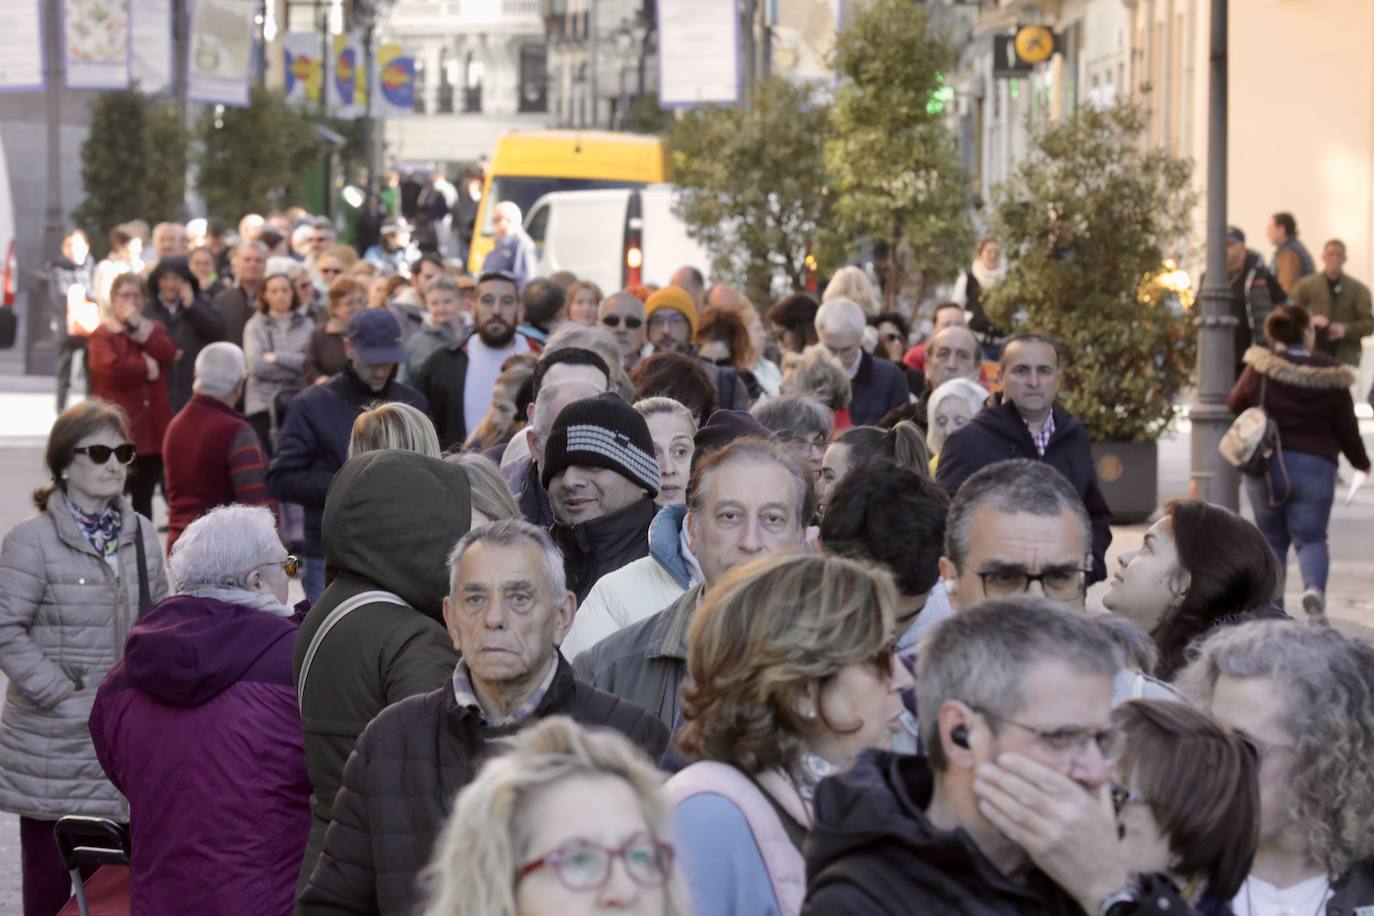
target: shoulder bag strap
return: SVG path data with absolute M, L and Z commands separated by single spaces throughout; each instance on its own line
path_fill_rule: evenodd
M 143 541 L 141 520 L 136 514 L 136 535 L 135 540 L 139 596 L 139 602 L 137 618 L 141 619 L 151 608 L 151 601 L 146 549 Z
M 304 687 L 314 658 L 328 633 L 340 622 L 358 608 L 371 603 L 387 603 L 405 607 L 409 607 L 408 603 L 393 593 L 382 590 L 368 590 L 360 593 L 346 600 L 331 610 L 314 634 L 306 651 L 296 683 L 298 702 L 303 701 Z

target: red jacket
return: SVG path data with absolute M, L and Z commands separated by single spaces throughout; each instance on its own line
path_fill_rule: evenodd
M 132 438 L 139 455 L 161 455 L 163 438 L 171 417 L 171 412 L 166 373 L 178 354 L 178 348 L 161 324 L 150 321 L 151 333 L 143 344 L 138 343 L 125 331 L 112 331 L 103 324 L 90 336 L 87 359 L 91 395 L 121 406 L 129 418 Z M 158 379 L 149 382 L 144 352 L 152 357 L 160 367 Z

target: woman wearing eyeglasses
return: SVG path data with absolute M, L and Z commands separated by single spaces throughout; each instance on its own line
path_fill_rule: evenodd
M 590 916 L 609 912 L 637 916 L 691 916 L 675 861 L 669 813 L 662 797 L 659 774 L 628 740 L 611 731 L 584 729 L 565 717 L 550 717 L 508 739 L 510 751 L 489 763 L 457 797 L 452 816 L 421 879 L 429 902 L 423 916 Z
M 1183 703 L 1167 700 L 1133 700 L 1116 707 L 1113 724 L 1120 730 L 1121 755 L 1113 767 L 1112 797 L 1125 858 L 1137 873 L 1164 874 L 1174 883 L 1185 901 L 1202 913 L 1220 913 L 1246 880 L 1258 842 L 1260 809 L 1257 754 L 1254 744 L 1225 729 L 1210 716 Z
M 813 797 L 822 778 L 847 770 L 862 751 L 876 747 L 889 749 L 901 724 L 901 691 L 912 686 L 912 677 L 893 652 L 896 591 L 887 573 L 852 560 L 822 554 L 788 553 L 775 555 L 734 570 L 714 586 L 694 616 L 688 638 L 689 681 L 683 686 L 683 725 L 675 739 L 679 748 L 696 761 L 668 781 L 666 791 L 676 806 L 677 838 L 696 913 L 718 916 L 797 916 L 806 890 L 802 847 L 813 823 Z
M 177 541 L 168 563 L 177 594 L 162 602 L 132 628 L 123 656 L 100 687 L 90 717 L 90 733 L 102 767 L 129 802 L 134 876 L 129 912 L 159 916 L 186 912 L 288 914 L 293 910 L 295 883 L 310 827 L 309 800 L 311 787 L 305 765 L 304 742 L 292 673 L 292 653 L 300 621 L 286 604 L 289 580 L 300 566 L 278 540 L 275 515 L 267 507 L 234 505 L 215 508 L 189 525 Z
M 91 395 L 119 406 L 126 414 L 136 455 L 126 484 L 135 511 L 147 518 L 152 518 L 152 496 L 162 474 L 161 445 L 172 414 L 166 374 L 180 353 L 163 324 L 144 317 L 145 287 L 143 279 L 134 273 L 119 275 L 112 284 L 108 305 L 102 305 L 102 324 L 92 333 L 88 345 L 88 367 Z
M 39 513 L 10 531 L 0 548 L 0 666 L 9 682 L 0 723 L 0 809 L 19 815 L 25 913 L 54 914 L 69 899 L 70 882 L 53 839 L 54 822 L 63 815 L 78 814 L 128 821 L 127 807 L 101 770 L 86 726 L 97 687 L 121 655 L 127 634 L 142 608 L 162 599 L 168 591 L 155 528 L 122 495 L 135 452 L 126 416 L 119 407 L 93 398 L 67 409 L 57 418 L 48 438 L 44 459 L 53 481 L 32 495 Z

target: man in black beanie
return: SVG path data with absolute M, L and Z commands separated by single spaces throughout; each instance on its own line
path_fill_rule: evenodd
M 600 577 L 648 554 L 647 531 L 657 509 L 653 501 L 661 484 L 652 438 L 644 418 L 614 393 L 569 403 L 559 414 L 544 448 L 540 479 L 548 491 L 556 521 L 549 531 L 564 555 L 569 589 L 576 594 L 579 605 Z

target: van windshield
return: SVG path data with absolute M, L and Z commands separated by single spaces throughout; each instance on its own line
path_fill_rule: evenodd
M 513 201 L 520 209 L 523 216 L 528 217 L 530 209 L 537 200 L 546 194 L 558 191 L 580 191 L 584 190 L 641 188 L 646 186 L 646 182 L 599 179 L 584 179 L 526 176 L 499 176 L 492 179 L 490 194 L 491 199 L 486 202 L 485 215 L 481 231 L 485 236 L 493 233 L 492 218 L 495 205 L 505 201 Z

